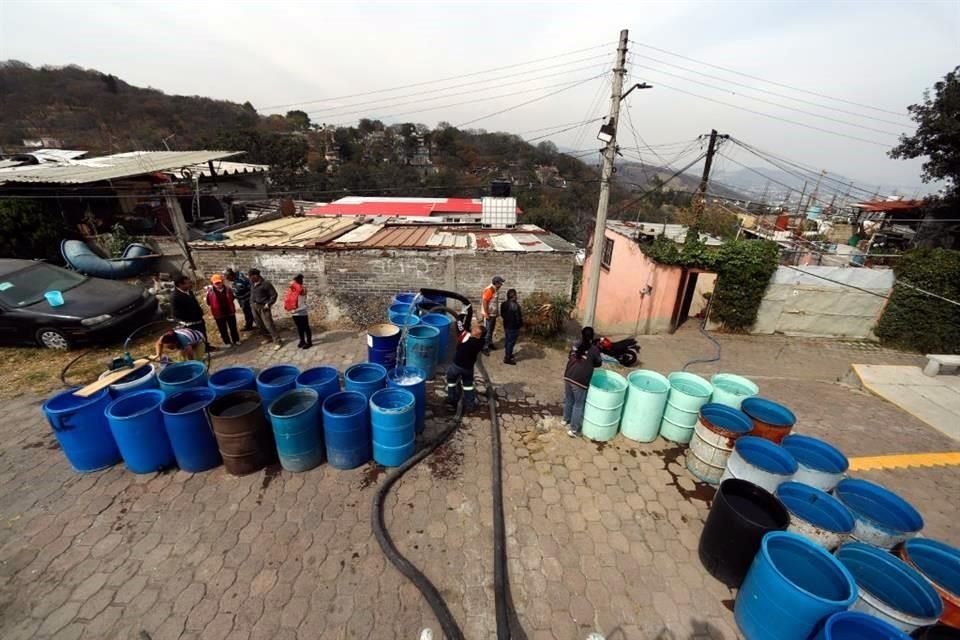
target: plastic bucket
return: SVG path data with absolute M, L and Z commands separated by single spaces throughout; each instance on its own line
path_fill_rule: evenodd
M 347 368 L 344 374 L 344 386 L 346 391 L 353 391 L 361 393 L 368 400 L 378 390 L 384 388 L 386 377 L 386 370 L 383 366 L 373 363 L 360 363 Z
M 699 541 L 698 554 L 705 569 L 716 578 L 730 587 L 736 587 L 741 584 L 759 548 L 764 535 L 771 531 L 781 531 L 786 529 L 790 520 L 787 510 L 774 495 L 747 481 L 732 479 L 721 484 L 714 498 Z
M 44 297 L 48 303 L 52 307 L 58 307 L 64 305 L 65 303 L 63 296 L 61 291 L 57 290 L 52 290 L 44 293 Z
M 858 479 L 844 479 L 837 484 L 834 494 L 854 514 L 855 524 L 851 539 L 889 549 L 915 535 L 923 528 L 923 519 L 914 507 L 898 495 L 877 484 Z
M 452 355 L 450 352 L 452 320 L 446 313 L 428 313 L 420 317 L 421 324 L 434 327 L 439 331 L 436 356 L 438 365 L 446 362 Z
M 387 375 L 387 387 L 404 389 L 414 394 L 415 402 L 416 433 L 422 432 L 425 426 L 426 394 L 426 375 L 420 368 L 404 366 L 390 370 Z
M 798 467 L 797 463 L 789 452 L 767 440 L 750 435 L 739 438 L 736 442 L 733 453 L 729 458 L 721 481 L 731 478 L 738 478 L 750 481 L 772 493 L 781 483 L 791 480 Z
M 330 366 L 318 366 L 303 371 L 296 379 L 296 388 L 308 388 L 314 390 L 318 395 L 318 401 L 321 405 L 324 400 L 331 395 L 340 391 L 339 371 L 334 367 Z
M 235 367 L 228 367 L 217 371 L 209 375 L 208 386 L 215 392 L 217 397 L 221 396 L 234 391 L 247 390 L 252 391 L 256 389 L 256 373 L 252 368 L 248 367 L 237 366 Z
M 222 460 L 207 412 L 208 407 L 217 397 L 216 390 L 209 388 L 192 388 L 167 397 L 160 406 L 164 424 L 178 467 L 183 470 L 194 473 L 208 470 L 221 464 Z
M 257 391 L 260 396 L 265 416 L 269 419 L 269 408 L 273 401 L 285 393 L 295 388 L 297 378 L 301 373 L 298 367 L 291 365 L 275 365 L 262 370 L 257 377 Z
M 390 467 L 401 465 L 415 452 L 416 429 L 415 398 L 411 391 L 395 388 L 388 388 L 375 392 L 370 400 L 373 459 L 379 464 Z
M 781 445 L 793 455 L 798 464 L 798 470 L 794 477 L 795 481 L 810 485 L 826 491 L 831 491 L 842 478 L 850 465 L 845 455 L 832 445 L 822 440 L 807 436 L 794 434 L 784 438 Z
M 637 370 L 627 376 L 628 387 L 620 427 L 621 433 L 627 438 L 641 442 L 651 442 L 657 438 L 670 387 L 669 382 L 665 376 L 650 370 Z
M 139 390 L 152 389 L 158 388 L 159 384 L 157 378 L 155 365 L 151 363 L 132 372 L 109 386 L 110 396 L 115 399 Z M 103 373 L 98 377 L 101 379 L 116 372 L 110 370 Z
M 743 400 L 740 409 L 749 416 L 753 422 L 752 435 L 764 438 L 778 444 L 789 434 L 796 422 L 796 418 L 792 411 L 780 404 L 764 398 L 752 397 Z
M 416 367 L 424 371 L 429 379 L 435 375 L 437 360 L 437 351 L 439 347 L 439 331 L 436 326 L 420 325 L 408 329 L 405 340 L 406 365 Z
M 196 361 L 185 361 L 171 364 L 161 369 L 158 375 L 159 389 L 169 395 L 191 388 L 208 386 L 207 369 L 204 363 Z
M 791 523 L 788 530 L 805 537 L 829 550 L 833 550 L 845 541 L 854 528 L 854 518 L 848 509 L 836 498 L 817 488 L 794 481 L 782 483 L 775 493 L 791 514 Z
M 211 404 L 208 410 L 216 439 L 227 472 L 233 475 L 245 475 L 260 470 L 274 459 L 275 447 L 270 427 L 266 419 L 259 394 L 254 391 L 234 391 L 219 397 Z
M 859 597 L 851 608 L 879 618 L 908 633 L 918 628 L 934 624 L 943 613 L 943 604 L 939 595 L 921 574 L 899 559 L 886 551 L 870 545 L 855 542 L 843 545 L 836 552 L 836 557 L 852 574 L 859 588 Z
M 819 632 L 812 640 L 910 640 L 909 636 L 881 619 L 856 611 L 843 611 L 831 615 L 823 624 Z
M 766 534 L 736 598 L 734 613 L 737 625 L 746 640 L 808 640 L 822 620 L 835 613 L 846 610 L 857 600 L 857 587 L 849 571 L 826 550 L 803 537 L 791 532 L 776 531 Z
M 686 465 L 691 474 L 700 480 L 712 484 L 718 484 L 725 470 L 736 440 L 750 431 L 752 424 L 749 418 L 739 410 L 724 405 L 709 403 L 701 408 L 700 417 L 694 431 L 686 457 Z
M 683 372 L 672 372 L 668 377 L 671 388 L 667 401 L 677 409 L 689 411 L 696 413 L 705 404 L 709 402 L 713 389 L 711 384 L 703 378 L 694 374 Z
M 372 451 L 369 404 L 368 398 L 360 392 L 348 390 L 331 395 L 323 402 L 323 429 L 328 463 L 334 468 L 343 469 L 352 469 L 361 465 L 370 460 Z
M 121 456 L 105 415 L 105 409 L 112 402 L 108 389 L 103 389 L 89 397 L 80 397 L 73 395 L 77 388 L 54 394 L 43 403 L 42 409 L 65 456 L 76 472 L 85 473 L 100 470 L 111 466 L 121 461 Z
M 378 364 L 391 369 L 396 364 L 397 350 L 401 335 L 401 329 L 393 324 L 387 323 L 373 324 L 367 328 L 367 361 Z
M 286 470 L 294 472 L 303 472 L 317 467 L 323 460 L 323 448 L 319 396 L 317 392 L 309 388 L 301 388 L 288 391 L 275 400 L 269 407 L 269 413 L 280 464 Z
M 585 437 L 597 441 L 607 441 L 613 438 L 618 431 L 627 389 L 627 383 L 624 377 L 612 371 L 598 369 L 593 372 L 587 393 L 584 411 L 582 432 Z
M 165 427 L 160 407 L 165 398 L 163 391 L 151 389 L 135 392 L 113 401 L 106 409 L 105 413 L 118 448 L 127 466 L 132 472 L 140 474 L 153 473 L 172 467 L 175 463 L 175 457 Z
M 900 558 L 915 569 L 928 580 L 939 594 L 944 605 L 944 612 L 940 619 L 942 623 L 952 626 L 960 630 L 960 549 L 932 539 L 916 538 L 906 541 L 898 550 Z
M 722 404 L 740 410 L 742 401 L 759 393 L 759 387 L 749 379 L 731 373 L 718 373 L 711 377 L 710 381 L 713 387 L 713 393 L 711 399 L 712 403 Z

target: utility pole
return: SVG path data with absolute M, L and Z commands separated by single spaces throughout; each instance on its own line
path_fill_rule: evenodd
M 706 193 L 708 185 L 710 172 L 717 144 L 718 132 L 712 128 L 709 139 L 708 148 L 706 154 L 704 168 L 700 184 L 698 188 L 697 194 L 693 201 L 694 211 L 698 223 L 704 212 Z M 729 136 L 719 136 L 725 138 Z
M 609 136 L 603 154 L 603 164 L 601 173 L 600 192 L 592 244 L 590 270 L 588 277 L 587 301 L 583 321 L 585 327 L 594 325 L 602 258 L 605 242 L 605 230 L 609 199 L 610 183 L 613 172 L 616 152 L 616 136 L 623 86 L 623 82 L 626 72 L 625 66 L 628 43 L 628 30 L 624 29 L 620 33 L 617 51 L 617 63 L 613 71 L 609 118 L 607 123 Z
M 803 212 L 803 202 L 804 196 L 806 192 L 808 184 L 807 181 L 804 181 L 803 189 L 802 189 L 798 203 L 797 213 L 800 214 L 805 215 L 805 212 Z
M 817 197 L 822 178 L 827 174 L 826 170 L 822 170 L 816 181 L 815 188 L 811 195 L 809 197 L 807 203 L 807 209 L 810 209 L 811 204 L 815 204 Z

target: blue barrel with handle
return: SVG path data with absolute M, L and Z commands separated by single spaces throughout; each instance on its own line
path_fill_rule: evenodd
M 73 395 L 78 387 L 52 395 L 43 404 L 42 409 L 65 456 L 75 471 L 83 473 L 101 470 L 120 462 L 121 456 L 105 415 L 105 409 L 112 402 L 108 389 L 103 389 L 86 398 Z
M 305 370 L 297 377 L 296 382 L 297 388 L 307 388 L 312 389 L 318 393 L 318 401 L 321 405 L 326 398 L 332 394 L 340 391 L 339 371 L 335 367 L 329 366 L 319 366 Z
M 176 462 L 160 409 L 166 396 L 161 390 L 144 390 L 127 395 L 114 401 L 106 408 L 105 413 L 112 433 L 125 463 L 132 472 L 141 474 L 154 473 L 172 467 Z
M 160 370 L 158 375 L 159 389 L 169 395 L 191 388 L 208 386 L 208 378 L 207 367 L 203 362 L 195 361 L 187 361 L 170 364 Z
M 256 391 L 256 372 L 251 367 L 235 366 L 218 370 L 210 375 L 208 384 L 210 388 L 214 390 L 217 397 L 225 395 L 234 391 Z
M 209 388 L 193 388 L 168 396 L 160 406 L 163 421 L 178 467 L 183 470 L 194 473 L 208 470 L 221 464 L 222 460 L 209 418 L 207 410 L 209 406 L 217 397 L 216 390 Z
M 415 452 L 416 427 L 415 396 L 405 389 L 389 388 L 375 392 L 370 400 L 373 459 L 379 464 L 390 467 L 401 465 Z
M 791 532 L 775 531 L 766 534 L 737 595 L 734 610 L 735 620 L 745 640 L 808 640 L 824 619 L 835 613 L 846 610 L 856 601 L 858 592 L 856 583 L 847 568 L 825 549 L 803 537 Z
M 406 365 L 422 369 L 429 379 L 435 375 L 437 359 L 436 355 L 439 338 L 439 331 L 435 326 L 421 325 L 408 328 L 405 343 Z
M 835 613 L 825 620 L 819 632 L 812 640 L 910 640 L 910 636 L 886 622 L 873 616 L 857 611 L 844 611 Z
M 362 363 L 353 365 L 347 369 L 344 374 L 344 382 L 345 390 L 359 392 L 368 400 L 377 391 L 383 388 L 386 384 L 386 378 L 387 370 L 381 365 L 373 363 Z
M 453 326 L 453 321 L 446 313 L 429 313 L 420 317 L 421 324 L 434 327 L 438 330 L 438 338 L 436 354 L 436 360 L 438 365 L 444 364 L 453 355 L 450 351 L 451 337 L 451 330 Z
M 412 393 L 415 399 L 416 432 L 421 433 L 425 426 L 426 394 L 426 374 L 420 369 L 416 367 L 402 366 L 389 371 L 387 375 L 387 387 L 404 389 Z
M 401 329 L 393 323 L 381 323 L 372 325 L 367 328 L 367 358 L 368 362 L 379 364 L 388 369 L 392 368 L 396 365 L 397 351 L 401 336 Z
M 265 414 L 269 420 L 269 408 L 271 403 L 280 396 L 296 387 L 296 380 L 300 373 L 300 369 L 292 365 L 275 365 L 262 370 L 257 377 L 257 391 L 260 396 Z
M 369 402 L 367 396 L 355 391 L 342 391 L 329 396 L 323 403 L 323 432 L 328 464 L 335 468 L 342 469 L 353 469 L 369 461 L 372 454 Z
M 308 388 L 296 388 L 283 394 L 270 405 L 269 414 L 281 466 L 286 470 L 294 472 L 306 471 L 316 467 L 323 461 L 323 446 L 319 395 L 315 390 Z

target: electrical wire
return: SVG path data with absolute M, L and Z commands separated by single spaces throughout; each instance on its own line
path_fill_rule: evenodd
M 587 121 L 575 124 L 571 126 L 532 138 L 525 139 L 526 142 L 529 143 L 546 138 L 581 127 L 591 122 L 595 122 L 603 120 L 603 117 L 598 117 Z
M 455 126 L 459 128 L 511 111 L 553 96 L 586 83 L 599 77 L 604 74 L 600 74 L 568 85 L 562 88 L 512 106 L 461 123 Z M 542 89 L 549 87 L 540 87 Z

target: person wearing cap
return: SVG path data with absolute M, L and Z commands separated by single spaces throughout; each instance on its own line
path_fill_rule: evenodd
M 244 326 L 240 329 L 245 332 L 252 331 L 255 327 L 253 314 L 251 304 L 251 284 L 247 277 L 231 268 L 227 268 L 224 273 L 225 280 L 230 284 L 235 298 L 242 311 L 244 318 Z
M 503 277 L 499 276 L 492 277 L 492 283 L 485 288 L 482 294 L 481 307 L 481 315 L 485 329 L 485 342 L 483 352 L 488 355 L 491 349 L 496 348 L 493 342 L 493 336 L 496 326 L 496 321 L 500 311 L 500 306 L 499 291 L 505 281 Z
M 210 309 L 219 331 L 223 343 L 228 347 L 239 345 L 240 341 L 236 317 L 235 297 L 231 289 L 225 286 L 224 279 L 221 274 L 214 274 L 211 278 L 211 285 L 206 288 L 206 302 Z

